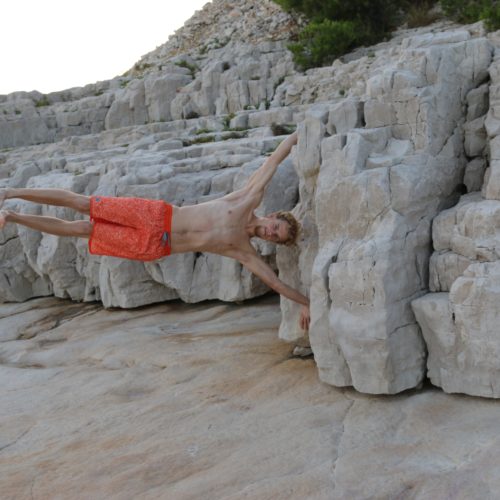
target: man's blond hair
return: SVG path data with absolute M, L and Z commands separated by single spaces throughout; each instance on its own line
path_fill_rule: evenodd
M 286 240 L 281 242 L 283 244 L 287 246 L 295 245 L 300 230 L 300 226 L 298 222 L 292 213 L 287 211 L 279 211 L 274 214 L 275 218 L 286 221 L 289 225 L 288 232 L 288 236 Z

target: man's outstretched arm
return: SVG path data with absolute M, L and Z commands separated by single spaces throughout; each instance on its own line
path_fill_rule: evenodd
M 272 178 L 281 162 L 288 156 L 292 148 L 297 142 L 297 132 L 295 132 L 282 141 L 275 151 L 267 158 L 258 170 L 253 173 L 248 182 L 247 187 L 256 192 L 263 191 Z
M 303 329 L 308 330 L 310 321 L 309 299 L 298 291 L 287 285 L 281 281 L 269 265 L 256 255 L 247 254 L 238 257 L 238 260 L 250 271 L 258 277 L 268 286 L 281 295 L 302 305 L 300 321 L 300 325 Z

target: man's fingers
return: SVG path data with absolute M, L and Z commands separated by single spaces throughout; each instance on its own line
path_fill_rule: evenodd
M 300 326 L 303 330 L 309 330 L 310 320 L 310 318 L 306 316 L 301 315 L 299 322 Z

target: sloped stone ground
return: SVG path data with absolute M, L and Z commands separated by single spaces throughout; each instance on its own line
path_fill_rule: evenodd
M 258 500 L 333 499 L 495 499 L 499 490 L 498 403 L 478 398 L 447 395 L 431 386 L 390 397 L 361 395 L 350 389 L 338 389 L 319 382 L 313 359 L 292 357 L 292 347 L 276 338 L 281 312 L 276 297 L 264 297 L 243 306 L 211 302 L 192 306 L 176 302 L 130 310 L 106 310 L 96 303 L 81 304 L 50 298 L 0 306 L 0 488 L 2 500 L 37 499 L 117 499 L 234 500 L 245 498 Z

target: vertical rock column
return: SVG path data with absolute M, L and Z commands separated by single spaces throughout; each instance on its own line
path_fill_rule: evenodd
M 500 397 L 500 341 L 498 336 L 500 291 L 500 61 L 499 42 L 491 37 L 496 46 L 494 59 L 490 67 L 489 104 L 483 86 L 468 94 L 468 122 L 466 127 L 465 144 L 467 154 L 474 157 L 469 163 L 465 181 L 468 187 L 475 186 L 476 191 L 462 197 L 458 205 L 442 213 L 435 219 L 433 227 L 434 252 L 431 262 L 431 290 L 435 292 L 415 300 L 412 305 L 426 341 L 429 353 L 427 368 L 432 383 L 441 387 L 447 392 L 457 392 L 489 397 Z M 485 164 L 488 156 L 489 162 L 481 192 L 482 168 L 477 169 L 474 165 Z M 486 132 L 486 141 L 480 139 Z
M 472 39 L 468 32 L 461 30 L 438 35 L 425 35 L 404 40 L 400 55 L 382 70 L 368 76 L 368 94 L 363 103 L 347 100 L 330 110 L 325 127 L 330 136 L 322 139 L 315 189 L 301 189 L 302 205 L 311 205 L 317 230 L 318 251 L 311 270 L 301 267 L 301 272 L 310 273 L 312 310 L 311 343 L 322 381 L 338 386 L 353 385 L 358 391 L 370 393 L 394 393 L 419 385 L 425 373 L 425 345 L 410 305 L 412 300 L 426 292 L 428 285 L 428 264 L 431 251 L 431 220 L 440 210 L 456 202 L 456 188 L 463 180 L 465 161 L 463 150 L 463 111 L 466 95 L 486 79 L 492 50 L 486 39 Z M 322 128 L 311 116 L 299 138 L 299 172 L 302 187 L 308 184 L 308 170 L 300 166 L 300 158 L 306 158 L 309 150 L 317 151 L 318 145 L 310 140 L 314 128 Z M 359 117 L 362 108 L 366 126 L 362 128 Z M 356 110 L 350 115 L 345 114 L 347 107 Z

